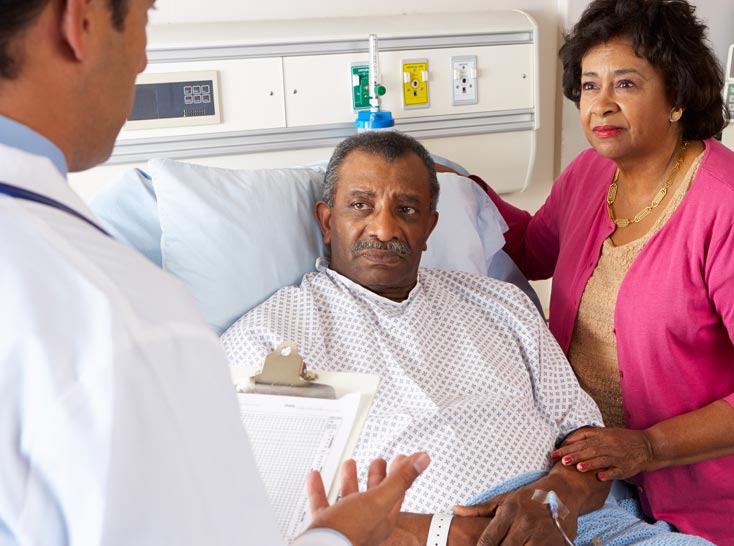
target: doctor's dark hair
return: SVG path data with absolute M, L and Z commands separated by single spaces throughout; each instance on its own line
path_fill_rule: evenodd
M 14 43 L 22 34 L 38 17 L 48 4 L 50 0 L 0 0 L 0 79 L 13 79 L 17 77 L 22 65 L 22 60 Z M 122 30 L 128 9 L 128 0 L 108 0 L 113 24 L 117 30 Z
M 430 212 L 436 211 L 439 194 L 439 186 L 434 162 L 426 149 L 414 138 L 396 131 L 368 131 L 347 138 L 340 143 L 334 151 L 327 167 L 323 183 L 323 199 L 329 207 L 333 207 L 340 167 L 348 155 L 354 151 L 361 151 L 379 156 L 390 162 L 411 153 L 419 157 L 424 164 L 429 174 L 430 192 Z
M 559 54 L 563 67 L 563 94 L 578 106 L 581 95 L 581 61 L 590 49 L 619 37 L 630 37 L 634 53 L 662 71 L 668 96 L 673 105 L 685 109 L 680 122 L 684 139 L 707 139 L 717 134 L 728 124 L 729 114 L 724 104 L 722 93 L 724 83 L 722 69 L 708 42 L 706 25 L 695 16 L 695 8 L 685 0 L 596 0 L 590 3 L 575 26 L 565 37 L 565 43 L 561 48 Z

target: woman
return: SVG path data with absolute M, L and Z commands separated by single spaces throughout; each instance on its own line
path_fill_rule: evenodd
M 734 153 L 712 139 L 727 123 L 721 92 L 723 85 L 720 67 L 706 44 L 705 29 L 686 0 L 598 0 L 591 3 L 561 49 L 564 94 L 578 105 L 583 129 L 592 149 L 581 153 L 560 176 L 544 206 L 533 216 L 504 203 L 495 193 L 491 195 L 510 226 L 505 249 L 530 279 L 553 278 L 549 326 L 568 356 L 582 385 L 597 400 L 609 428 L 579 431 L 552 455 L 583 472 L 595 471 L 601 480 L 635 477 L 643 507 L 649 516 L 670 522 L 683 532 L 698 534 L 718 544 L 734 544 L 734 324 Z

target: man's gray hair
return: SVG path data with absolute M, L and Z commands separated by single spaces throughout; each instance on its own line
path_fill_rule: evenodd
M 409 153 L 414 153 L 422 160 L 429 174 L 430 190 L 430 212 L 436 211 L 439 194 L 439 186 L 434 162 L 426 149 L 414 138 L 396 131 L 369 131 L 346 138 L 336 148 L 328 164 L 323 183 L 323 199 L 329 207 L 333 208 L 339 169 L 346 158 L 353 151 L 362 151 L 380 156 L 389 162 L 404 156 Z

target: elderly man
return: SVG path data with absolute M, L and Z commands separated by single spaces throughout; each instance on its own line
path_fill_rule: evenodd
M 407 496 L 403 508 L 428 513 L 445 510 L 518 473 L 550 467 L 549 455 L 558 441 L 577 428 L 602 424 L 597 408 L 579 387 L 570 367 L 530 301 L 516 287 L 482 276 L 419 268 L 421 254 L 437 221 L 438 185 L 434 165 L 424 148 L 410 137 L 393 132 L 364 134 L 345 140 L 335 151 L 325 175 L 324 199 L 315 206 L 324 240 L 331 248 L 330 265 L 305 276 L 300 287 L 285 288 L 233 325 L 221 339 L 232 363 L 255 364 L 285 339 L 293 340 L 312 369 L 378 373 L 383 381 L 355 454 L 359 463 L 379 454 L 388 457 L 409 446 L 427 448 L 432 452 L 432 466 Z M 602 504 L 608 490 L 592 478 L 556 465 L 532 489 L 555 490 L 574 515 L 563 524 L 574 534 L 576 516 Z M 532 532 L 561 537 L 543 505 L 530 500 L 532 492 L 507 499 L 490 525 L 512 536 L 535 515 Z M 426 533 L 428 521 L 412 517 L 413 531 Z M 456 532 L 467 522 L 453 523 Z
M 419 268 L 421 254 L 438 219 L 436 208 L 439 190 L 434 165 L 425 149 L 416 140 L 396 132 L 365 133 L 343 141 L 335 151 L 325 174 L 323 201 L 316 204 L 316 215 L 331 255 L 327 268 L 321 260 L 316 273 L 307 274 L 299 287 L 286 287 L 236 322 L 221 338 L 232 364 L 255 365 L 285 339 L 294 341 L 311 369 L 377 373 L 382 381 L 354 456 L 358 462 L 415 449 L 427 449 L 432 455 L 431 467 L 407 494 L 403 509 L 426 514 L 445 511 L 520 473 L 528 484 L 491 500 L 480 509 L 462 509 L 463 515 L 493 515 L 491 522 L 474 518 L 453 518 L 447 544 L 474 544 L 483 531 L 486 544 L 564 544 L 564 538 L 556 527 L 547 505 L 532 499 L 535 491 L 554 491 L 571 514 L 560 522 L 568 536 L 575 536 L 579 516 L 602 506 L 609 489 L 592 477 L 551 462 L 549 455 L 568 433 L 581 427 L 602 425 L 598 409 L 579 386 L 568 363 L 529 299 L 516 287 L 484 276 Z M 393 538 L 395 544 L 424 544 L 432 517 L 405 513 Z M 434 516 L 430 545 L 446 539 L 435 535 L 441 516 Z M 549 471 L 540 477 L 523 473 Z M 668 537 L 660 543 L 676 543 Z
M 142 257 L 107 236 L 83 202 L 67 187 L 66 172 L 90 167 L 106 159 L 132 105 L 134 77 L 146 66 L 145 27 L 153 0 L 1 0 L 0 7 L 0 372 L 0 545 L 239 545 L 276 546 L 281 540 L 242 426 L 226 361 L 216 336 L 202 323 L 186 290 Z M 295 541 L 300 546 L 376 545 L 393 529 L 403 493 L 429 461 L 422 452 L 400 461 L 387 479 L 381 462 L 373 466 L 375 488 L 328 508 L 322 492 L 312 503 L 319 511 L 312 529 Z M 357 516 L 367 511 L 376 517 L 368 521 Z

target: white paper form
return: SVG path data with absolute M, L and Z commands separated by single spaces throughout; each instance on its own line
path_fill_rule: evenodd
M 343 453 L 356 419 L 360 401 L 360 393 L 347 394 L 336 400 L 240 393 L 238 397 L 242 419 L 252 447 L 257 466 L 276 515 L 277 524 L 286 543 L 290 543 L 310 521 L 306 488 L 306 476 L 313 469 L 321 471 L 326 491 L 329 491 L 339 468 Z

